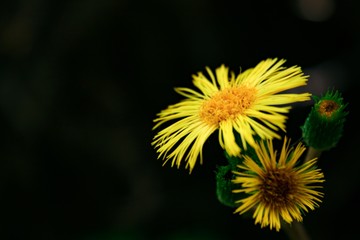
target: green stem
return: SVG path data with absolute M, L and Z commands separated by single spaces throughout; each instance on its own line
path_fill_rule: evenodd
M 290 224 L 283 222 L 282 223 L 282 228 L 285 232 L 290 240 L 310 240 L 310 238 L 304 226 L 301 222 L 295 221 L 290 225 Z
M 322 151 L 314 149 L 313 147 L 309 147 L 307 151 L 307 154 L 304 161 L 305 162 L 309 161 L 315 158 L 319 158 L 322 152 Z

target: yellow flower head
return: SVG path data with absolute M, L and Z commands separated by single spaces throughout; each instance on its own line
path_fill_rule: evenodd
M 217 68 L 214 75 L 210 69 L 206 68 L 210 81 L 201 72 L 193 76 L 193 84 L 201 91 L 198 92 L 188 88 L 175 88 L 175 91 L 187 98 L 178 103 L 170 106 L 156 115 L 154 130 L 166 122 L 177 120 L 157 133 L 153 140 L 152 144 L 159 154 L 165 160 L 164 164 L 172 158 L 172 167 L 175 163 L 179 167 L 182 161 L 186 161 L 186 168 L 189 167 L 191 173 L 199 156 L 202 164 L 202 148 L 205 142 L 214 131 L 219 130 L 219 142 L 221 146 L 231 156 L 240 156 L 240 149 L 235 139 L 234 130 L 240 134 L 242 145 L 246 150 L 247 144 L 255 148 L 254 134 L 264 139 L 280 138 L 276 131 L 280 129 L 285 131 L 285 122 L 287 117 L 283 115 L 289 111 L 290 106 L 280 106 L 302 101 L 310 100 L 311 93 L 279 93 L 287 90 L 307 84 L 307 77 L 302 72 L 300 67 L 295 66 L 288 68 L 282 66 L 286 60 L 268 59 L 259 63 L 256 67 L 247 70 L 236 76 L 232 71 L 229 75 L 229 69 L 223 65 Z
M 235 193 L 247 193 L 249 196 L 236 202 L 242 204 L 236 209 L 235 213 L 242 214 L 253 209 L 253 217 L 255 220 L 255 224 L 260 223 L 262 228 L 268 226 L 272 229 L 275 228 L 278 232 L 281 227 L 281 219 L 290 224 L 293 220 L 302 221 L 301 212 L 311 210 L 317 207 L 323 194 L 315 189 L 322 188 L 318 184 L 324 182 L 324 176 L 320 169 L 317 169 L 315 165 L 317 159 L 315 158 L 300 165 L 298 160 L 306 148 L 300 142 L 295 148 L 289 148 L 290 141 L 285 138 L 282 149 L 278 157 L 271 140 L 262 141 L 256 151 L 258 161 L 254 161 L 251 157 L 245 156 L 242 164 L 237 167 L 242 171 L 234 172 L 236 176 L 232 183 L 242 185 L 237 189 L 232 191 Z

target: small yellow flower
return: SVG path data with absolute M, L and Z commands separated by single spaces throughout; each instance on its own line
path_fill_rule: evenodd
M 262 228 L 268 226 L 272 229 L 275 228 L 278 232 L 281 227 L 281 217 L 285 222 L 290 223 L 294 220 L 301 222 L 302 220 L 301 211 L 315 210 L 324 194 L 316 190 L 323 187 L 318 184 L 324 182 L 324 176 L 320 169 L 317 169 L 315 165 L 317 159 L 315 158 L 300 165 L 299 158 L 306 149 L 300 142 L 295 148 L 289 148 L 290 142 L 285 138 L 279 157 L 273 147 L 272 140 L 262 141 L 260 147 L 256 149 L 257 161 L 248 156 L 244 156 L 244 160 L 242 164 L 237 167 L 241 170 L 234 173 L 236 176 L 232 183 L 242 185 L 237 189 L 232 191 L 235 193 L 246 193 L 250 196 L 235 202 L 242 204 L 236 209 L 235 213 L 241 214 L 254 209 L 253 217 L 255 220 L 255 224 L 260 223 Z
M 310 100 L 311 93 L 296 94 L 292 93 L 278 93 L 307 84 L 307 78 L 298 66 L 288 68 L 282 67 L 286 60 L 268 59 L 259 63 L 255 68 L 249 69 L 236 76 L 232 71 L 229 75 L 229 69 L 223 65 L 217 68 L 214 75 L 210 69 L 206 68 L 211 80 L 210 82 L 201 72 L 193 76 L 193 84 L 202 92 L 198 92 L 188 88 L 175 88 L 176 92 L 187 98 L 176 104 L 170 106 L 156 115 L 154 130 L 166 122 L 177 121 L 157 133 L 153 140 L 152 144 L 159 154 L 165 160 L 164 164 L 172 158 L 172 167 L 175 163 L 179 167 L 182 161 L 186 161 L 186 168 L 190 167 L 190 174 L 199 156 L 202 164 L 202 149 L 205 142 L 214 131 L 219 130 L 219 142 L 221 146 L 231 156 L 240 156 L 240 149 L 235 139 L 234 130 L 240 134 L 242 145 L 246 150 L 248 144 L 255 148 L 256 146 L 254 138 L 256 134 L 263 139 L 281 138 L 276 132 L 279 128 L 285 132 L 285 122 L 287 118 L 284 114 L 290 110 L 291 106 L 280 106 L 302 101 Z

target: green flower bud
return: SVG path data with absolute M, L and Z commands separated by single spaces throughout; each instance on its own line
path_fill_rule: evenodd
M 328 90 L 325 95 L 320 96 L 322 97 L 312 96 L 315 102 L 303 126 L 301 126 L 303 139 L 306 145 L 315 149 L 319 151 L 323 151 L 328 150 L 336 146 L 343 133 L 344 124 L 346 117 L 348 113 L 344 108 L 348 105 L 343 103 L 343 99 L 341 95 L 338 91 L 332 91 Z
M 219 201 L 221 203 L 226 206 L 231 207 L 236 207 L 235 199 L 235 194 L 232 192 L 234 188 L 234 184 L 232 182 L 234 176 L 232 172 L 232 167 L 230 164 L 225 166 L 220 166 L 217 168 L 216 175 L 216 194 Z
M 242 197 L 246 197 L 246 193 L 234 193 L 233 191 L 235 186 L 232 180 L 235 178 L 234 171 L 239 171 L 238 166 L 240 164 L 243 162 L 243 157 L 230 156 L 225 150 L 224 152 L 225 157 L 227 160 L 228 164 L 223 166 L 218 166 L 216 173 L 216 194 L 219 202 L 226 206 L 231 207 L 236 207 L 239 205 L 234 202 Z M 259 161 L 257 157 L 254 149 L 250 146 L 248 146 L 247 150 L 243 150 L 243 155 L 247 155 L 252 157 L 255 161 Z M 241 147 L 240 136 L 238 135 L 237 141 Z M 259 139 L 259 137 L 255 135 L 255 139 Z

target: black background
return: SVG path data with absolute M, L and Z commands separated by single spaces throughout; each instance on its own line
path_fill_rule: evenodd
M 132 239 L 287 239 L 284 233 L 262 229 L 251 221 L 233 214 L 233 210 L 221 204 L 216 200 L 214 170 L 224 159 L 215 134 L 204 146 L 204 164 L 196 166 L 191 176 L 184 168 L 171 168 L 170 164 L 163 166 L 150 144 L 154 133 L 151 129 L 156 112 L 181 99 L 172 89 L 178 86 L 191 87 L 191 75 L 204 70 L 206 65 L 213 69 L 224 63 L 237 73 L 240 67 L 246 69 L 269 57 L 286 58 L 287 66 L 300 65 L 310 78 L 307 90 L 319 95 L 331 87 L 341 91 L 350 111 L 343 136 L 337 147 L 322 154 L 319 165 L 325 173 L 324 198 L 319 208 L 304 215 L 304 224 L 313 239 L 334 239 L 339 234 L 345 239 L 359 238 L 359 175 L 357 99 L 359 86 L 360 14 L 359 4 L 354 0 L 235 1 L 194 0 L 154 1 L 137 0 L 69 1 L 19 0 L 0 2 L 0 201 L 0 239 L 99 239 L 103 240 Z M 300 126 L 304 121 L 311 105 L 299 105 L 290 112 L 286 134 L 295 140 L 301 136 Z

